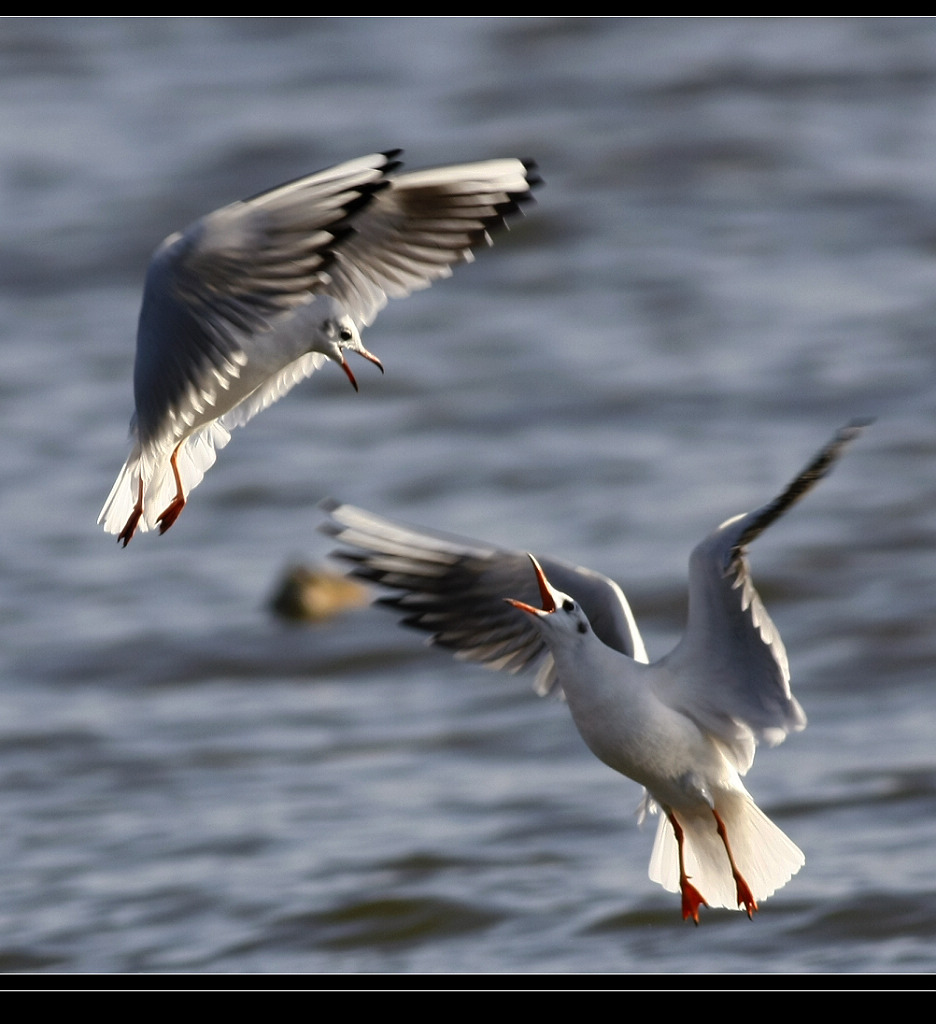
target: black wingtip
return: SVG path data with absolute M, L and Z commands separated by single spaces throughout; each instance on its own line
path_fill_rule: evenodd
M 829 473 L 847 446 L 860 435 L 865 428 L 875 421 L 871 416 L 853 419 L 838 429 L 832 438 L 782 492 L 775 499 L 752 515 L 746 528 L 738 537 L 732 549 L 732 559 L 736 557 L 771 524 L 792 507 Z
M 538 164 L 533 159 L 521 159 L 521 162 L 526 172 L 526 177 L 530 190 L 540 187 L 545 184 L 544 180 L 538 172 L 539 171 Z
M 843 436 L 847 441 L 858 435 L 863 429 L 873 425 L 876 421 L 876 417 L 870 416 L 865 417 L 857 417 L 852 419 L 839 430 L 838 436 Z
M 800 478 L 804 481 L 806 489 L 819 479 L 827 474 L 842 452 L 845 446 L 850 443 L 860 435 L 864 429 L 874 422 L 874 417 L 861 417 L 852 419 L 838 430 L 830 442 L 825 445 L 817 454 L 814 459 L 804 470 Z
M 397 170 L 403 165 L 403 161 L 399 158 L 403 152 L 403 148 L 395 148 L 382 151 L 382 155 L 387 161 L 382 169 L 384 174 L 389 174 Z

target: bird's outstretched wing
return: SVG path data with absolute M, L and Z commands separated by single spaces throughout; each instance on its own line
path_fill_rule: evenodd
M 402 298 L 450 275 L 454 264 L 472 261 L 474 248 L 491 243 L 489 232 L 501 226 L 531 198 L 531 190 L 541 183 L 532 162 L 508 158 L 434 168 L 389 177 L 386 187 L 374 192 L 370 200 L 355 210 L 351 223 L 353 230 L 339 238 L 331 248 L 332 259 L 327 269 L 330 280 L 323 288 L 340 302 L 360 329 L 370 323 L 389 298 Z
M 322 505 L 329 517 L 321 529 L 344 545 L 335 555 L 353 565 L 352 575 L 396 592 L 378 602 L 397 611 L 405 625 L 431 634 L 431 642 L 455 651 L 455 657 L 513 673 L 536 669 L 536 692 L 544 695 L 557 689 L 552 657 L 529 616 L 505 603 L 508 597 L 533 603 L 539 600 L 539 591 L 527 552 L 502 549 L 477 541 L 393 522 L 353 506 L 327 502 Z M 613 581 L 597 573 L 546 557 L 538 559 L 551 582 L 580 603 L 601 641 L 639 661 L 647 660 L 642 640 L 624 594 Z
M 772 745 L 781 742 L 789 732 L 803 729 L 807 719 L 791 690 L 787 655 L 778 631 L 754 588 L 746 556 L 746 547 L 826 476 L 848 443 L 858 435 L 867 421 L 855 421 L 840 429 L 831 440 L 776 498 L 753 512 L 731 518 L 695 547 L 690 558 L 688 623 L 685 634 L 675 649 L 660 662 L 673 670 L 659 675 L 658 693 L 665 702 L 690 716 L 705 730 L 720 738 L 731 752 L 738 770 L 745 773 L 753 760 L 755 743 L 761 740 Z
M 386 170 L 396 166 L 392 154 L 377 153 L 310 175 L 211 212 L 163 241 L 154 254 L 148 268 L 139 323 L 134 377 L 137 427 L 142 442 L 159 436 L 168 414 L 184 415 L 190 405 L 213 404 L 212 396 L 231 387 L 248 360 L 243 348 L 243 338 L 268 331 L 272 319 L 306 304 L 327 282 L 326 268 L 331 259 L 330 247 L 348 230 L 356 210 L 370 201 L 376 191 L 387 186 Z
M 139 324 L 134 378 L 138 435 L 143 442 L 161 435 L 167 415 L 185 416 L 213 403 L 220 389 L 230 389 L 248 360 L 243 345 L 245 337 L 264 334 L 278 317 L 309 304 L 315 296 L 331 296 L 359 328 L 371 322 L 390 297 L 403 297 L 451 273 L 451 265 L 472 259 L 472 248 L 489 241 L 488 234 L 526 201 L 539 181 L 532 164 L 511 157 L 392 176 L 400 149 L 365 156 L 295 180 L 207 214 L 183 230 L 168 237 L 155 252 L 148 269 Z M 304 363 L 300 377 L 322 363 L 321 358 Z

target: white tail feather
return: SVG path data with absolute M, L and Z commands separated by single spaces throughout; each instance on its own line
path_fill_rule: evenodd
M 105 532 L 119 534 L 133 510 L 139 479 L 137 467 L 139 460 L 139 447 L 135 446 L 130 456 L 120 471 L 99 515 L 97 522 L 104 525 Z
M 231 430 L 246 423 L 254 416 L 284 395 L 298 383 L 309 376 L 327 360 L 325 355 L 314 351 L 301 357 L 270 378 L 226 414 L 195 431 L 181 446 L 177 461 L 184 494 L 187 498 L 216 460 L 217 452 L 229 442 Z M 98 517 L 98 521 L 109 534 L 120 534 L 135 507 L 141 473 L 144 481 L 144 513 L 139 522 L 140 532 L 156 529 L 158 518 L 175 497 L 176 488 L 170 462 L 172 448 L 151 449 L 142 454 L 139 443 L 135 443 Z
M 746 790 L 718 793 L 717 810 L 724 822 L 735 863 L 757 902 L 763 901 L 784 885 L 806 863 L 803 853 L 757 806 Z M 709 809 L 703 808 L 687 814 L 680 812 L 676 816 L 684 831 L 684 854 L 686 874 L 710 907 L 739 909 L 735 885 L 724 846 L 716 830 L 715 818 Z M 670 892 L 680 892 L 677 842 L 672 827 L 665 815 L 661 812 L 649 868 L 649 877 Z
M 142 533 L 156 528 L 158 518 L 175 497 L 176 487 L 170 463 L 171 450 L 142 454 L 139 445 L 135 444 L 127 461 L 122 468 L 98 518 L 107 533 L 118 534 L 122 531 L 135 507 L 141 474 L 144 481 L 144 513 L 138 525 Z M 177 457 L 177 464 L 184 494 L 188 495 L 202 480 L 205 473 L 216 461 L 217 452 L 229 442 L 231 434 L 220 421 L 213 421 L 189 437 L 182 446 Z

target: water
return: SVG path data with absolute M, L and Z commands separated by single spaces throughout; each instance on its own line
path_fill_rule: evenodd
M 0 574 L 0 970 L 26 972 L 444 972 L 811 973 L 932 972 L 936 958 L 934 690 L 936 194 L 936 22 L 932 19 L 23 19 L 0 20 L 0 430 Z M 698 930 L 681 922 L 677 900 L 645 877 L 653 833 L 633 823 L 640 791 L 587 754 L 563 705 L 535 699 L 525 683 L 452 662 L 372 608 L 319 627 L 287 627 L 267 612 L 266 600 L 288 562 L 326 560 L 316 503 L 328 495 L 431 526 L 577 560 L 615 576 L 628 591 L 653 657 L 666 652 L 683 626 L 687 552 L 706 530 L 772 496 L 842 422 L 860 414 L 878 417 L 828 481 L 753 547 L 754 578 L 784 636 L 809 729 L 759 756 L 748 781 L 755 798 L 807 853 L 806 868 L 756 916 L 709 912 Z M 402 145 L 410 167 L 504 155 L 536 158 L 546 183 L 528 217 L 450 280 L 385 310 L 364 338 L 388 374 L 359 370 L 360 395 L 327 368 L 235 436 L 170 534 L 141 536 L 124 552 L 93 523 L 124 456 L 136 318 L 147 257 L 164 235 L 214 207 L 332 162 Z

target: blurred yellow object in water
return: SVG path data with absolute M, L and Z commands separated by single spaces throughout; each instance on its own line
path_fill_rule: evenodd
M 294 621 L 321 622 L 332 618 L 352 608 L 366 605 L 371 597 L 368 588 L 342 575 L 297 564 L 288 570 L 270 601 L 270 607 L 280 617 Z

